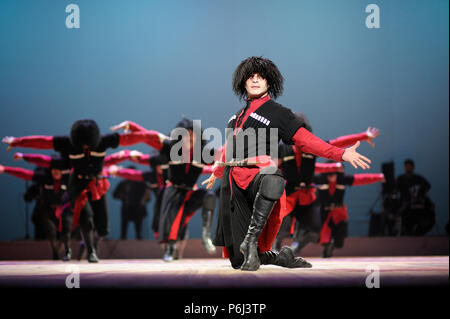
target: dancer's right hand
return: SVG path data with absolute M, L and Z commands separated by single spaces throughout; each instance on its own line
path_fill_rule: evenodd
M 113 165 L 112 165 L 107 168 L 109 169 L 107 169 L 109 174 L 113 176 L 116 176 L 118 171 L 123 168 L 121 166 Z
M 7 151 L 8 151 L 14 147 L 15 137 L 7 136 L 2 139 L 3 144 L 4 143 L 9 145 L 8 146 Z
M 113 131 L 117 131 L 123 129 L 126 133 L 130 131 L 130 125 L 129 121 L 124 121 L 119 124 L 111 127 L 110 129 Z
M 143 154 L 142 152 L 136 150 L 132 150 L 129 152 L 129 156 L 132 161 L 134 160 L 135 161 L 139 160 Z
M 0 173 L 1 175 L 4 171 L 5 170 L 3 165 L 0 164 Z
M 213 186 L 217 178 L 214 174 L 211 174 L 209 178 L 203 182 L 202 181 L 202 185 L 207 184 L 206 188 L 209 189 L 211 189 Z
M 16 152 L 18 153 L 15 153 L 13 158 L 15 161 L 23 159 L 23 153 Z

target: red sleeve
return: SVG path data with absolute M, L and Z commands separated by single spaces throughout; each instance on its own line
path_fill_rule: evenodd
M 366 185 L 384 181 L 384 174 L 380 173 L 376 174 L 354 174 L 353 177 L 354 177 L 353 186 Z
M 4 172 L 16 177 L 27 181 L 31 181 L 33 177 L 34 173 L 33 171 L 17 167 L 12 167 L 4 166 Z
M 295 134 L 292 139 L 295 145 L 301 148 L 302 152 L 314 154 L 314 155 L 336 161 L 342 161 L 342 156 L 345 150 L 334 146 L 327 143 L 314 135 L 304 128 L 302 126 Z
M 348 147 L 353 145 L 358 141 L 364 141 L 369 139 L 367 132 L 363 132 L 361 133 L 348 135 L 339 137 L 333 140 L 329 141 L 330 144 L 335 146 L 338 147 Z
M 52 159 L 51 157 L 46 155 L 40 154 L 23 154 L 23 159 L 28 162 L 41 167 L 50 168 Z
M 212 165 L 205 165 L 203 168 L 202 173 L 200 174 L 204 175 L 213 174 L 214 170 L 214 166 Z
M 14 138 L 12 145 L 14 147 L 34 148 L 39 149 L 53 149 L 53 137 L 51 136 L 29 136 L 25 137 L 20 137 Z
M 126 134 L 120 134 L 120 139 L 119 144 L 122 146 L 126 146 L 133 145 L 139 143 L 145 143 L 150 146 L 158 150 L 161 150 L 163 146 L 161 135 L 158 131 L 149 130 L 145 131 L 134 132 Z
M 134 132 L 143 131 L 147 131 L 147 129 L 134 122 L 130 121 L 128 121 L 130 131 Z
M 145 154 L 143 155 L 136 159 L 137 158 L 130 157 L 129 159 L 134 162 L 140 164 L 145 165 L 149 165 L 150 163 L 150 156 L 149 154 Z
M 224 166 L 214 165 L 212 169 L 213 171 L 214 176 L 221 179 L 222 178 L 225 167 Z M 226 156 L 225 158 L 226 143 L 221 149 L 220 160 L 218 161 L 222 162 L 225 162 Z
M 342 165 L 339 163 L 316 163 L 314 172 L 315 174 L 326 173 L 331 173 L 339 171 L 340 168 L 342 168 Z
M 139 181 L 143 181 L 143 175 L 142 171 L 131 169 L 122 169 L 118 171 L 116 175 L 120 177 L 128 180 Z
M 112 154 L 105 157 L 104 162 L 104 166 L 108 166 L 115 165 L 124 161 L 128 159 L 129 153 L 131 151 L 127 150 L 124 150 L 124 153 L 120 152 L 117 152 Z

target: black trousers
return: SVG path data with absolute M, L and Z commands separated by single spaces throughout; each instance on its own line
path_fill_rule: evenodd
M 232 236 L 232 244 L 226 247 L 232 267 L 236 269 L 242 265 L 244 261 L 244 257 L 240 250 L 240 246 L 247 234 L 253 212 L 253 205 L 257 194 L 264 182 L 264 174 L 257 174 L 246 190 L 242 189 L 236 186 L 232 179 L 233 187 L 233 201 L 232 210 L 230 216 Z M 225 224 L 223 227 L 227 227 Z
M 127 235 L 128 225 L 131 221 L 134 225 L 137 239 L 142 239 L 142 226 L 143 220 L 147 214 L 146 210 L 146 206 L 140 205 L 134 206 L 122 206 L 121 211 L 121 239 L 126 239 Z
M 171 186 L 165 188 L 162 200 L 159 215 L 158 237 L 159 243 L 164 243 L 170 240 L 183 240 L 186 236 L 187 227 L 186 223 L 198 209 L 202 208 L 206 196 L 210 196 L 215 197 L 214 192 L 204 189 L 199 189 L 192 192 L 189 199 L 185 201 L 188 191 Z M 178 214 L 184 201 L 184 206 L 178 226 L 174 224 Z M 175 234 L 170 234 L 173 228 Z
M 284 238 L 291 237 L 291 230 L 294 216 L 295 217 L 294 234 L 295 239 L 303 231 L 304 233 L 311 232 L 320 233 L 321 224 L 319 212 L 318 208 L 313 202 L 309 205 L 296 205 L 292 212 L 284 218 L 278 234 L 276 239 L 280 240 Z

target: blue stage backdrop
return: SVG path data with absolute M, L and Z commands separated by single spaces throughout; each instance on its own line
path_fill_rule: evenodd
M 414 158 L 417 171 L 432 183 L 430 197 L 435 201 L 439 230 L 441 234 L 448 219 L 449 164 L 448 49 L 448 0 L 402 0 L 390 1 L 368 0 L 316 1 L 224 0 L 119 1 L 103 0 L 32 1 L 1 0 L 0 8 L 0 136 L 47 135 L 68 134 L 73 120 L 93 117 L 105 133 L 113 125 L 125 120 L 133 120 L 144 126 L 167 134 L 183 115 L 202 120 L 203 127 L 224 128 L 229 118 L 242 105 L 231 91 L 231 74 L 242 59 L 252 55 L 263 55 L 276 63 L 285 77 L 285 91 L 278 102 L 290 108 L 307 114 L 316 134 L 325 139 L 365 130 L 369 126 L 377 126 L 381 132 L 374 149 L 364 142 L 359 150 L 374 161 L 370 172 L 380 172 L 382 162 L 394 161 L 397 174 L 402 173 L 404 158 Z M 24 238 L 25 207 L 22 197 L 26 183 L 5 174 L 0 179 L 0 240 Z M 346 199 L 349 209 L 350 236 L 367 235 L 369 220 L 368 210 L 381 191 L 381 184 L 349 188 Z M 119 238 L 120 205 L 108 194 L 112 238 Z M 4 144 L 0 156 L 0 164 L 34 169 L 32 165 L 12 160 L 14 152 L 37 152 L 29 149 L 15 149 L 7 153 Z M 366 6 L 376 3 L 380 10 L 380 28 L 367 28 L 366 23 Z M 72 3 L 79 7 L 79 28 L 68 28 L 73 22 L 65 8 Z M 200 237 L 201 220 L 199 212 L 190 225 L 190 237 Z M 145 237 L 153 237 L 147 217 Z M 139 145 L 134 148 L 149 153 L 149 146 Z M 347 166 L 347 173 L 362 172 Z M 112 179 L 112 190 L 120 180 Z M 150 219 L 154 212 L 149 204 Z

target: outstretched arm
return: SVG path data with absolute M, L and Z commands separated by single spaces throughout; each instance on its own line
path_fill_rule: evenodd
M 14 160 L 18 160 L 22 159 L 30 163 L 41 167 L 50 168 L 52 160 L 52 157 L 47 155 L 39 154 L 27 154 L 19 153 L 19 152 L 14 154 Z
M 148 165 L 150 164 L 150 160 L 151 158 L 149 154 L 144 154 L 138 151 L 135 150 L 130 152 L 129 160 L 135 163 L 143 165 Z
M 339 137 L 333 140 L 330 140 L 329 143 L 337 147 L 347 147 L 355 144 L 356 142 L 361 141 L 367 141 L 374 148 L 374 144 L 372 140 L 379 136 L 379 130 L 376 128 L 369 127 L 366 131 L 361 133 L 348 135 Z
M 353 177 L 353 186 L 365 185 L 372 184 L 379 182 L 385 182 L 385 179 L 384 174 L 380 173 L 376 174 L 354 174 Z
M 132 169 L 123 168 L 116 166 L 112 166 L 108 168 L 108 173 L 113 176 L 118 176 L 125 179 L 129 180 L 138 181 L 144 181 L 143 176 L 143 172 L 138 170 Z
M 343 172 L 343 167 L 341 163 L 316 163 L 314 173 L 317 174 L 324 173 Z
M 118 164 L 128 159 L 129 159 L 130 150 L 122 150 L 120 151 L 109 155 L 104 158 L 104 166 L 109 166 Z
M 131 131 L 132 132 L 143 131 L 147 131 L 147 129 L 134 122 L 130 121 L 124 121 L 119 124 L 111 127 L 110 129 L 113 131 L 117 131 L 121 129 L 123 129 L 126 133 Z
M 41 136 L 35 135 L 37 136 L 15 137 L 7 136 L 2 139 L 2 143 L 8 144 L 8 148 L 7 151 L 14 147 L 34 148 L 39 149 L 54 149 L 53 142 L 53 136 Z
M 124 146 L 128 146 L 133 145 L 139 143 L 144 143 L 158 150 L 162 150 L 164 140 L 169 138 L 168 137 L 156 131 L 143 131 L 133 132 L 125 134 L 120 134 L 119 145 Z
M 360 145 L 359 141 L 351 147 L 344 149 L 339 148 L 327 143 L 311 133 L 301 126 L 296 132 L 292 138 L 293 143 L 300 147 L 303 152 L 330 159 L 336 161 L 345 161 L 350 163 L 355 169 L 358 166 L 364 169 L 371 167 L 367 163 L 371 163 L 370 159 L 363 156 L 356 152 L 356 148 Z
M 11 167 L 0 165 L 0 174 L 5 173 L 9 174 L 16 177 L 27 181 L 31 181 L 33 179 L 34 173 L 33 171 L 17 167 Z

